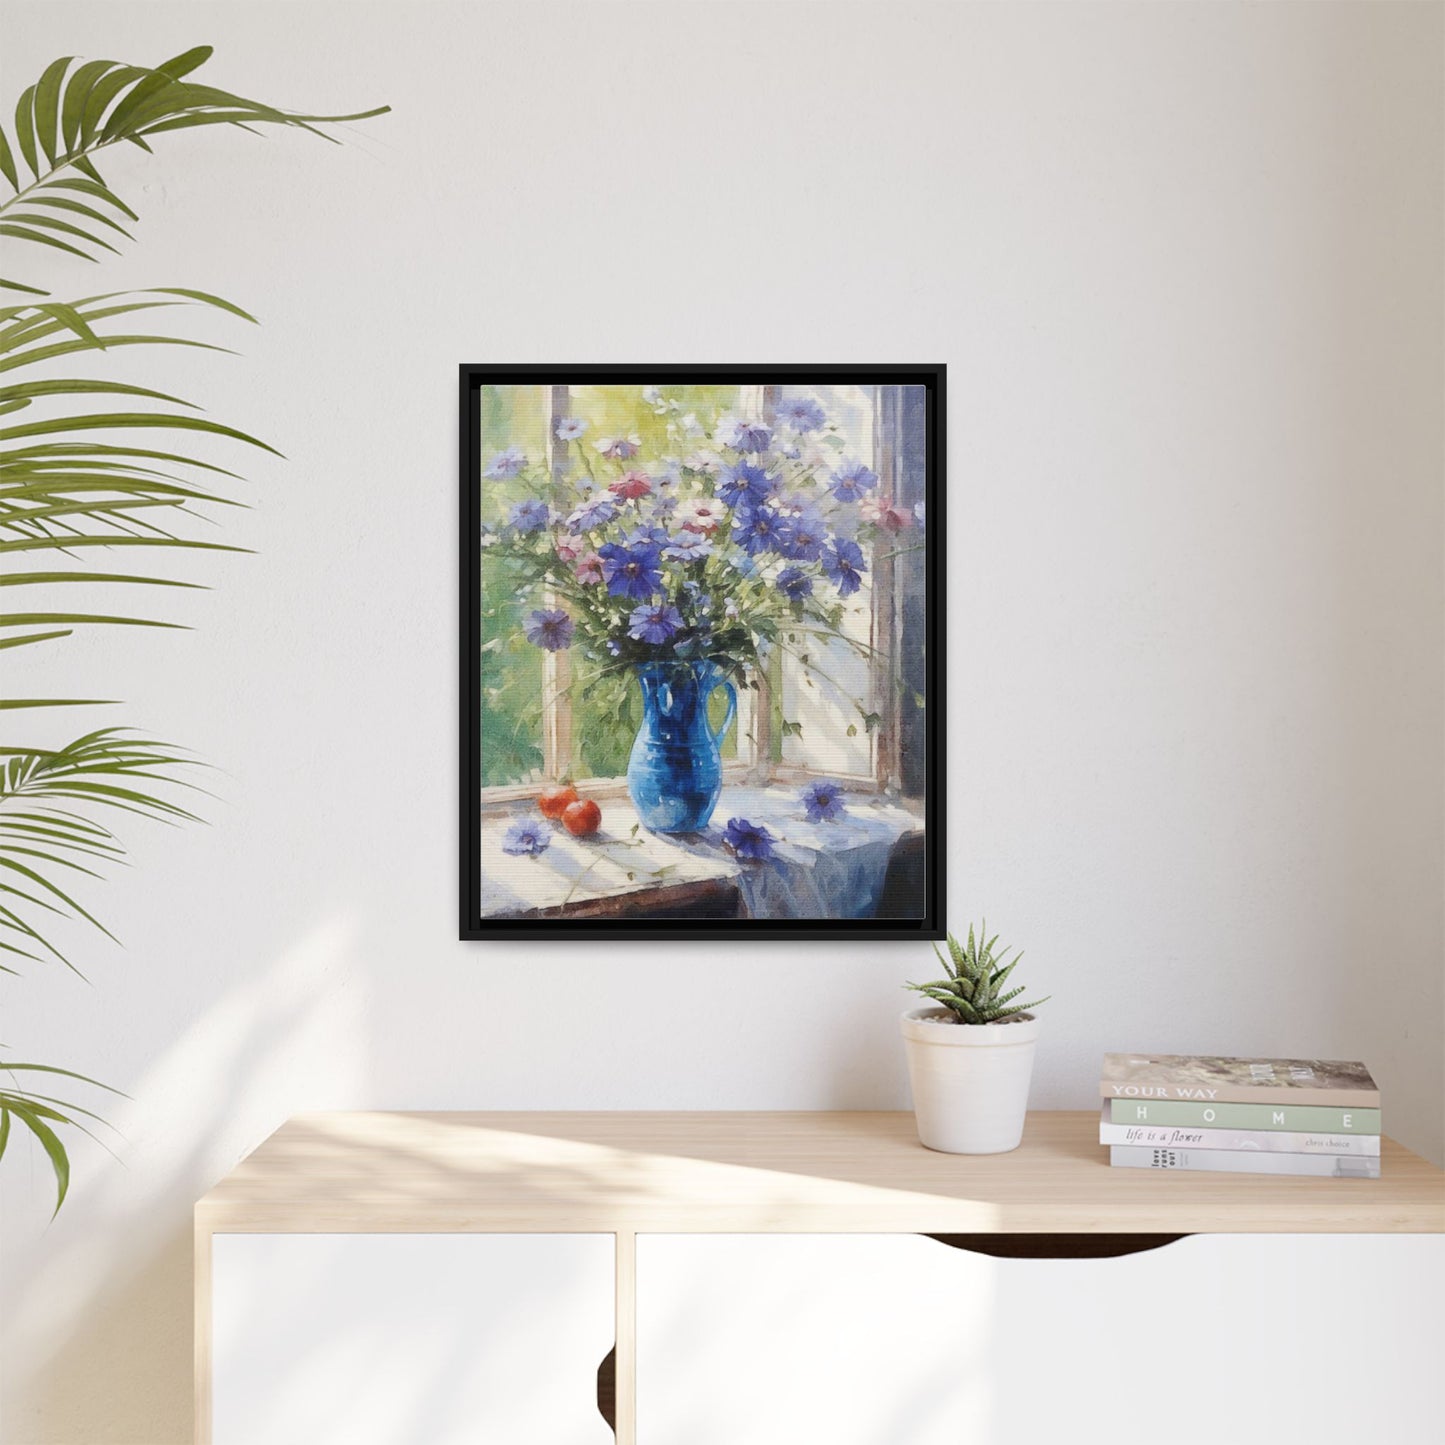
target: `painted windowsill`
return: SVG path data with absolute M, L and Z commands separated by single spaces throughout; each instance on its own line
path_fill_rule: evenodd
M 507 827 L 519 817 L 536 818 L 535 810 L 520 802 L 513 811 L 482 817 L 482 916 L 597 916 L 642 905 L 684 908 L 718 903 L 735 890 L 744 917 L 859 917 L 864 900 L 880 891 L 894 845 L 922 829 L 922 808 L 907 801 L 866 794 L 848 794 L 844 815 L 834 823 L 808 823 L 796 787 L 725 785 L 711 824 L 702 834 L 664 836 L 644 830 L 625 795 L 605 802 L 602 831 L 588 839 L 575 839 L 558 825 L 545 852 L 535 857 L 510 857 L 500 849 Z M 767 826 L 774 839 L 774 858 L 763 862 L 738 861 L 722 844 L 723 828 L 732 816 Z
M 723 763 L 724 788 L 776 784 L 802 784 L 812 779 L 828 779 L 840 782 L 848 791 L 862 795 L 878 794 L 883 790 L 874 777 L 812 768 L 793 763 L 774 763 L 759 766 L 733 760 Z M 481 817 L 504 816 L 513 822 L 520 811 L 517 805 L 534 802 L 540 791 L 550 783 L 539 778 L 528 782 L 490 786 L 480 789 Z M 610 798 L 625 798 L 628 787 L 626 776 L 601 778 L 582 778 L 575 783 L 582 796 L 604 801 Z

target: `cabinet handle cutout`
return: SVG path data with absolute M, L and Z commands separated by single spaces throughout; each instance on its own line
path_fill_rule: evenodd
M 976 1234 L 930 1234 L 925 1236 L 950 1247 L 1001 1258 L 1052 1259 L 1074 1258 L 1083 1259 L 1118 1257 L 1156 1249 L 1190 1236 L 1183 1234 L 1154 1233 L 1142 1234 L 1042 1233 L 1001 1234 L 980 1233 Z
M 609 1428 L 616 1434 L 616 1350 L 615 1345 L 600 1362 L 597 1371 L 597 1409 Z

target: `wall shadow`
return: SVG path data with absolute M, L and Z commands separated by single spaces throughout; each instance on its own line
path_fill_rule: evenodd
M 341 1104 L 360 1080 L 364 1042 L 359 991 L 340 993 L 332 987 L 336 966 L 353 944 L 354 925 L 339 915 L 315 925 L 267 967 L 256 968 L 198 1017 L 130 1088 L 136 1135 L 127 1139 L 127 1112 L 117 1111 L 119 1163 L 73 1150 L 73 1188 L 58 1218 L 26 1239 L 18 1225 L 9 1238 L 1 1351 L 6 1379 L 0 1433 L 7 1445 L 189 1445 L 192 1440 L 192 1204 L 246 1152 L 299 1108 Z

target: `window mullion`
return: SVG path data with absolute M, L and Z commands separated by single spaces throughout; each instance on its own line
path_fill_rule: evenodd
M 870 710 L 881 719 L 872 736 L 874 773 L 880 788 L 897 788 L 900 774 L 898 697 L 893 682 L 898 645 L 895 585 L 895 541 L 881 534 L 873 546 L 871 599 Z M 899 388 L 891 385 L 878 385 L 874 394 L 875 469 L 879 477 L 880 501 L 891 504 L 899 495 Z
M 572 695 L 569 690 L 572 682 L 571 657 L 566 649 L 545 652 L 543 663 L 542 730 L 545 775 L 554 780 L 571 774 L 574 768 Z M 566 445 L 557 438 L 557 423 L 570 413 L 569 388 L 563 384 L 551 386 L 546 445 L 548 469 L 553 485 L 554 503 L 565 481 Z M 548 588 L 545 593 L 545 606 L 552 609 L 558 605 L 557 595 Z

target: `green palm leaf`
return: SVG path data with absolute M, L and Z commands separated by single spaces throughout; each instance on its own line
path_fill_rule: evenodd
M 167 403 L 188 406 L 193 405 L 167 393 L 136 385 L 111 381 L 84 379 L 65 380 L 64 379 L 32 381 L 21 385 L 0 387 L 0 403 L 15 400 L 27 405 L 37 399 L 58 395 L 120 394 L 163 401 Z
M 52 585 L 62 583 L 107 583 L 173 587 L 194 590 L 210 590 L 202 584 L 146 576 L 84 572 L 36 572 L 21 574 L 0 573 L 0 587 L 26 585 Z
M 82 1120 L 106 1125 L 99 1114 L 61 1098 L 22 1087 L 18 1076 L 38 1073 L 53 1078 L 74 1081 L 124 1097 L 120 1092 L 74 1071 L 31 1062 L 0 1061 L 0 1075 L 8 1075 L 13 1083 L 0 1086 L 0 1160 L 14 1138 L 12 1122 L 17 1120 L 37 1140 L 46 1156 L 55 1179 L 57 1195 L 55 1213 L 59 1212 L 68 1191 L 71 1174 L 68 1153 L 54 1125 L 77 1128 L 93 1138 L 97 1137 Z
M 213 507 L 244 505 L 230 490 L 242 478 L 205 453 L 218 445 L 276 450 L 247 432 L 201 415 L 183 398 L 127 381 L 40 377 L 36 369 L 60 359 L 144 347 L 184 347 L 225 353 L 228 349 L 195 336 L 154 334 L 134 318 L 153 311 L 217 312 L 254 322 L 242 307 L 205 291 L 181 287 L 106 293 L 60 302 L 27 279 L 0 281 L 22 299 L 0 309 L 0 415 L 21 419 L 0 429 L 0 554 L 63 553 L 66 564 L 0 572 L 0 587 L 156 587 L 174 597 L 203 585 L 144 568 L 129 573 L 106 570 L 114 548 L 140 548 L 159 560 L 175 551 L 243 551 L 195 536 L 193 526 Z M 322 126 L 384 113 L 326 116 L 287 112 L 187 78 L 212 55 L 203 45 L 154 67 L 64 57 L 53 62 L 19 98 L 10 135 L 0 123 L 0 178 L 12 193 L 0 201 L 0 232 L 8 252 L 98 261 L 132 236 L 125 223 L 139 218 L 103 177 L 95 160 L 121 141 L 150 152 L 150 137 L 202 125 L 297 128 L 332 140 Z M 54 961 L 76 968 L 62 951 L 57 927 L 107 929 L 80 896 L 126 858 L 123 843 L 98 817 L 136 816 L 173 824 L 197 820 L 178 798 L 193 762 L 176 747 L 104 727 L 57 748 L 0 743 L 0 955 L 0 974 Z M 0 1062 L 15 1086 L 0 1085 L 0 1159 L 19 1133 L 35 1139 L 55 1174 L 58 1211 L 70 1186 L 70 1163 L 61 1132 L 99 1119 L 93 1111 L 19 1083 L 32 1072 L 90 1085 L 85 1076 L 48 1065 Z M 0 651 L 64 644 L 81 626 L 181 627 L 178 621 L 84 606 L 0 613 Z M 96 705 L 97 699 L 27 699 L 6 694 L 0 715 L 61 706 Z M 95 397 L 120 397 L 153 409 L 95 411 Z M 138 443 L 127 438 L 132 432 L 156 433 Z
M 6 1124 L 6 1140 L 9 1134 L 8 1124 L 11 1116 L 20 1120 L 40 1142 L 52 1165 L 57 1185 L 57 1196 L 54 1214 L 58 1214 L 69 1188 L 70 1168 L 67 1150 L 52 1128 L 42 1117 L 42 1113 L 62 1123 L 72 1122 L 62 1114 L 13 1095 L 6 1094 L 0 1113 Z
M 110 831 L 73 813 L 74 803 L 140 814 L 162 821 L 195 821 L 195 815 L 175 800 L 176 789 L 196 787 L 178 774 L 195 763 L 174 746 L 137 737 L 122 729 L 106 728 L 89 733 L 54 751 L 32 749 L 15 752 L 0 765 L 0 869 L 6 877 L 0 887 L 48 913 L 83 920 L 110 936 L 103 924 L 77 900 L 36 867 L 36 858 L 97 878 L 101 875 L 77 860 L 101 853 L 117 861 L 124 855 Z M 74 966 L 32 913 L 11 902 L 9 918 L 0 917 L 0 928 L 22 933 L 67 965 Z
M 117 548 L 140 548 L 160 556 L 168 549 L 239 552 L 245 549 L 193 536 L 187 529 L 199 507 L 244 505 L 237 499 L 193 482 L 196 473 L 236 479 L 236 473 L 193 451 L 137 445 L 121 440 L 126 431 L 146 431 L 242 444 L 277 454 L 267 443 L 235 427 L 172 408 L 191 408 L 184 398 L 122 381 L 28 376 L 32 364 L 57 350 L 103 351 L 117 339 L 109 333 L 115 319 L 158 306 L 218 311 L 250 321 L 249 313 L 223 298 L 185 287 L 138 293 L 103 293 L 71 303 L 51 302 L 0 309 L 0 357 L 20 372 L 0 388 L 0 411 L 27 410 L 27 419 L 0 430 L 0 554 L 58 552 L 80 567 L 75 571 L 11 570 L 0 576 L 0 586 L 86 582 L 193 588 L 161 573 L 116 573 L 102 563 L 89 571 L 89 557 L 106 558 Z M 1 649 L 60 644 L 73 635 L 72 618 L 94 625 L 176 625 L 161 619 L 130 617 L 100 608 L 52 615 L 54 625 L 0 640 Z M 113 395 L 157 403 L 167 410 L 92 412 L 85 404 L 90 397 Z M 12 698 L 10 707 L 76 705 L 87 700 Z M 41 405 L 60 414 L 29 419 Z M 156 344 L 173 344 L 178 338 L 155 338 Z
M 97 429 L 110 430 L 136 428 L 158 428 L 204 432 L 244 442 L 280 456 L 276 449 L 236 429 L 198 417 L 156 413 L 117 413 L 63 417 L 44 422 L 30 422 L 0 430 L 0 441 L 18 440 L 22 438 Z
M 384 114 L 388 107 L 341 115 L 312 115 L 288 111 L 186 78 L 209 59 L 213 49 L 202 45 L 151 68 L 95 59 L 75 65 L 75 57 L 63 57 L 48 65 L 37 83 L 22 94 L 14 115 L 14 145 L 0 126 L 0 174 L 14 193 L 0 204 L 0 236 L 91 260 L 93 248 L 115 250 L 103 231 L 129 235 L 109 211 L 137 218 L 102 179 L 94 158 L 106 148 L 124 141 L 149 152 L 149 137 L 198 126 L 225 125 L 251 131 L 263 126 L 293 127 L 333 141 L 322 126 Z M 4 287 L 33 294 L 40 290 L 28 282 L 3 282 Z M 76 192 L 88 196 L 95 206 L 75 201 Z M 43 209 L 64 211 L 69 219 L 55 217 Z

